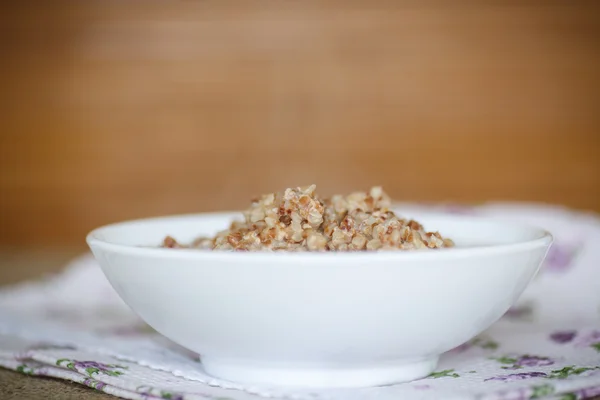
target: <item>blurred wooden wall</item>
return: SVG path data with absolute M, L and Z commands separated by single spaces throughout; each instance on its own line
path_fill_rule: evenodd
M 18 2 L 0 6 L 0 245 L 83 244 L 83 234 L 95 226 L 117 220 L 163 214 L 241 208 L 253 195 L 289 186 L 317 183 L 325 193 L 362 189 L 379 183 L 400 200 L 477 202 L 496 199 L 551 202 L 600 211 L 600 2 L 586 1 L 298 1 L 237 1 L 107 2 Z

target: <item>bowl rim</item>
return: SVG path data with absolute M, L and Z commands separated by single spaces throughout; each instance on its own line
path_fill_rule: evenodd
M 379 261 L 388 259 L 397 261 L 404 260 L 410 260 L 444 258 L 460 258 L 476 256 L 505 254 L 531 250 L 546 247 L 546 253 L 554 240 L 552 234 L 545 229 L 527 224 L 502 221 L 497 218 L 475 215 L 458 215 L 445 212 L 426 212 L 427 215 L 493 222 L 499 224 L 536 232 L 535 238 L 509 243 L 502 243 L 479 246 L 435 249 L 431 251 L 396 251 L 392 250 L 376 251 L 334 252 L 312 252 L 308 251 L 300 252 L 276 251 L 246 251 L 242 252 L 205 250 L 201 249 L 174 249 L 115 243 L 107 241 L 99 237 L 103 231 L 129 225 L 146 222 L 204 217 L 230 217 L 236 215 L 240 215 L 241 211 L 229 211 L 225 212 L 210 212 L 172 215 L 126 220 L 101 226 L 94 229 L 87 234 L 86 241 L 92 251 L 96 248 L 123 254 L 153 256 L 160 258 L 177 259 L 181 258 L 218 260 L 249 259 L 296 259 L 317 258 L 328 259 L 332 258 L 343 259 Z

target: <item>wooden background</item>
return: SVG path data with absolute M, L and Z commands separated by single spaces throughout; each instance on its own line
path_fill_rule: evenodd
M 565 1 L 266 1 L 78 2 L 15 2 L 0 8 L 0 246 L 84 245 L 84 233 L 98 225 L 123 219 L 165 214 L 244 207 L 251 196 L 283 187 L 317 183 L 325 194 L 364 188 L 378 183 L 399 200 L 477 202 L 488 200 L 541 201 L 600 211 L 600 1 Z

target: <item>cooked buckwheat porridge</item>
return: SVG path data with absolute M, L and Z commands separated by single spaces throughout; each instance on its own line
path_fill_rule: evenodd
M 245 211 L 243 221 L 234 221 L 229 228 L 218 233 L 213 237 L 201 237 L 189 244 L 178 243 L 173 237 L 167 236 L 162 246 L 168 248 L 184 248 L 241 251 L 359 251 L 435 249 L 455 246 L 452 240 L 443 237 L 437 232 L 427 232 L 422 225 L 415 221 L 403 219 L 390 210 L 391 200 L 380 187 L 372 187 L 369 192 L 357 192 L 346 195 L 335 195 L 330 198 L 322 198 L 315 192 L 316 186 L 312 185 L 307 187 L 289 188 L 282 193 L 273 193 L 264 195 L 259 199 L 252 201 L 250 208 Z

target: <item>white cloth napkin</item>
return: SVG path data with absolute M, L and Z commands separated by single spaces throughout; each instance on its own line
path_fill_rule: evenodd
M 62 378 L 128 399 L 217 399 L 241 400 L 265 397 L 275 398 L 325 400 L 502 399 L 510 400 L 539 398 L 572 400 L 600 396 L 600 218 L 594 214 L 575 212 L 567 209 L 534 204 L 495 203 L 476 207 L 432 206 L 426 207 L 459 213 L 480 214 L 534 224 L 550 230 L 555 237 L 555 243 L 541 272 L 512 310 L 490 329 L 468 343 L 443 355 L 438 368 L 431 376 L 414 382 L 383 387 L 356 389 L 297 390 L 279 387 L 256 387 L 212 378 L 204 373 L 196 355 L 177 346 L 146 327 L 117 297 L 90 255 L 86 255 L 74 261 L 59 275 L 47 281 L 23 284 L 0 291 L 0 365 L 26 374 Z M 400 204 L 408 210 L 425 206 Z

